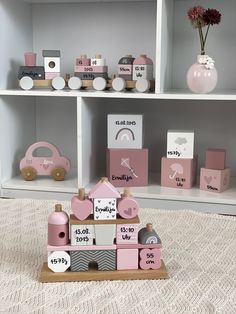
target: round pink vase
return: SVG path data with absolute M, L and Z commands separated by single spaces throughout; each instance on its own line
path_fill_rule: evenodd
M 197 63 L 193 64 L 189 69 L 187 73 L 187 84 L 190 90 L 195 93 L 204 94 L 212 92 L 215 88 L 217 83 L 218 75 L 217 76 L 217 71 L 214 65 L 214 62 L 209 56 L 205 55 L 200 55 L 199 54 Z

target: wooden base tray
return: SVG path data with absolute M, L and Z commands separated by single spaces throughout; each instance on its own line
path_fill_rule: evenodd
M 47 282 L 63 282 L 86 281 L 91 281 L 114 280 L 130 280 L 161 279 L 165 279 L 169 278 L 167 270 L 163 260 L 161 266 L 158 270 L 151 270 L 153 269 L 145 270 L 140 269 L 132 270 L 123 270 L 105 271 L 91 270 L 84 272 L 74 272 L 68 271 L 61 273 L 55 273 L 49 269 L 46 262 L 43 265 L 40 276 L 40 282 L 46 283 Z

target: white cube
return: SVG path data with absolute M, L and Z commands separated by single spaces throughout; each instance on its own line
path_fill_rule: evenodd
M 109 114 L 107 119 L 108 123 L 107 129 L 108 139 L 108 148 L 134 148 L 138 149 L 143 147 L 143 115 L 135 115 L 127 114 L 129 115 L 115 114 Z
M 45 72 L 48 73 L 54 72 L 59 73 L 60 71 L 60 57 L 44 57 L 44 62 Z
M 194 152 L 194 131 L 190 130 L 168 130 L 167 135 L 167 158 L 193 158 Z
M 87 245 L 93 245 L 94 233 L 94 226 L 92 225 L 71 225 L 71 245 L 75 246 L 80 245 L 84 246 Z

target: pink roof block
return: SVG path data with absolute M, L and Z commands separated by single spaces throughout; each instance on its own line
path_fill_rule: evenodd
M 119 198 L 121 197 L 119 192 L 116 189 L 110 182 L 105 180 L 100 180 L 89 193 L 88 196 L 88 198 L 92 199 L 97 198 Z
M 153 61 L 145 55 L 140 55 L 140 57 L 138 57 L 134 60 L 133 65 L 153 65 Z

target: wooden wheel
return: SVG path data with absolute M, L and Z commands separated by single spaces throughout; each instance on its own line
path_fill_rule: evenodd
M 23 178 L 27 181 L 31 181 L 35 179 L 37 176 L 37 172 L 35 168 L 28 166 L 30 167 L 25 167 L 22 169 L 21 170 L 21 174 Z
M 54 168 L 51 173 L 52 178 L 56 181 L 63 181 L 65 177 L 66 174 L 66 170 L 62 167 L 60 166 L 58 166 Z

